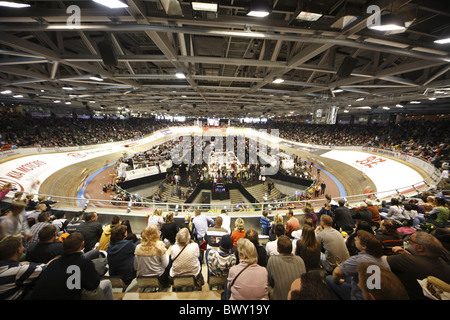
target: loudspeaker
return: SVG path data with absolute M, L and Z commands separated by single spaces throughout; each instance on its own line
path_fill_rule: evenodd
M 114 51 L 113 45 L 111 41 L 107 39 L 106 39 L 98 43 L 97 44 L 100 54 L 105 65 L 114 67 L 117 66 L 118 61 Z
M 340 67 L 337 72 L 337 74 L 339 77 L 340 78 L 348 78 L 355 67 L 358 60 L 354 58 L 347 56 L 343 61 Z

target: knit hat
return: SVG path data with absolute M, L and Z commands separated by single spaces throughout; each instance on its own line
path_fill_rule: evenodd
M 224 251 L 229 252 L 232 248 L 232 243 L 231 236 L 227 234 L 225 235 L 223 235 L 219 243 L 220 249 Z

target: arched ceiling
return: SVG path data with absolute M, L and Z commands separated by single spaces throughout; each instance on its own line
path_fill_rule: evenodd
M 29 8 L 1 8 L 0 13 L 0 71 L 1 101 L 45 105 L 65 110 L 88 109 L 107 113 L 128 107 L 133 113 L 174 114 L 189 116 L 213 116 L 222 117 L 299 115 L 308 114 L 319 108 L 338 106 L 340 111 L 370 106 L 375 108 L 388 107 L 396 111 L 396 105 L 425 110 L 440 110 L 446 113 L 450 110 L 450 44 L 434 43 L 450 31 L 450 3 L 446 1 L 398 0 L 393 1 L 329 0 L 309 1 L 273 0 L 271 14 L 264 18 L 248 17 L 249 0 L 220 0 L 217 13 L 192 10 L 190 0 L 126 0 L 127 8 L 111 9 L 90 0 L 80 1 L 28 0 Z M 403 32 L 380 32 L 368 28 L 372 18 L 369 5 L 377 5 L 383 13 L 395 13 L 406 21 L 407 29 Z M 296 19 L 300 12 L 305 10 L 322 14 L 316 22 Z M 342 64 L 355 61 L 346 76 L 342 71 Z M 178 79 L 176 72 L 184 73 L 185 79 Z M 283 83 L 272 83 L 275 78 L 283 78 Z M 101 77 L 102 81 L 92 80 L 91 76 Z M 74 19 L 78 13 L 81 21 Z

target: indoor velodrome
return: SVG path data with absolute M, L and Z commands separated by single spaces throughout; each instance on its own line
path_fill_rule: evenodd
M 140 300 L 156 304 L 168 299 L 174 304 L 160 305 L 177 316 L 278 315 L 275 302 L 296 300 L 345 302 L 357 300 L 382 300 L 425 301 L 450 299 L 450 181 L 448 177 L 450 141 L 450 7 L 443 1 L 401 0 L 386 1 L 344 0 L 206 0 L 126 0 L 42 1 L 8 0 L 0 3 L 0 300 Z M 230 303 L 238 309 L 222 309 Z

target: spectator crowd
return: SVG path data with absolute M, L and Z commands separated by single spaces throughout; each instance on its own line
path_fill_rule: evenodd
M 327 202 L 318 212 L 308 202 L 302 212 L 289 209 L 285 216 L 280 213 L 275 214 L 272 220 L 265 211 L 261 218 L 261 231 L 247 227 L 245 218 L 232 219 L 224 209 L 216 218 L 197 211 L 186 215 L 183 223 L 174 221 L 174 214 L 158 209 L 148 214 L 145 229 L 136 235 L 128 222 L 113 214 L 109 224 L 101 225 L 95 212 L 79 213 L 69 220 L 65 215 L 41 202 L 31 204 L 24 200 L 13 201 L 2 213 L 0 227 L 0 299 L 50 300 L 65 299 L 114 299 L 111 277 L 121 278 L 126 288 L 125 293 L 138 291 L 140 277 L 156 277 L 159 291 L 169 291 L 177 278 L 189 276 L 193 279 L 193 290 L 202 290 L 214 278 L 223 280 L 218 283 L 223 300 L 406 300 L 448 299 L 450 282 L 449 227 L 449 202 L 444 196 L 423 194 L 418 199 L 394 198 L 382 205 L 377 205 L 368 200 L 352 208 L 343 199 L 337 202 L 329 197 Z M 375 267 L 378 273 L 381 286 L 372 286 L 368 280 Z M 82 274 L 78 287 L 73 278 L 78 267 Z M 267 239 L 263 245 L 260 239 Z

